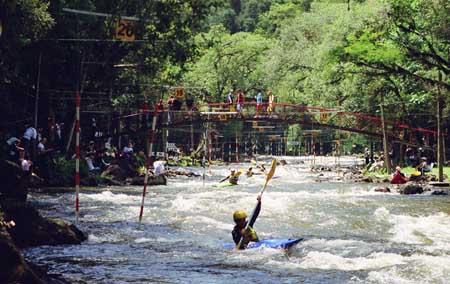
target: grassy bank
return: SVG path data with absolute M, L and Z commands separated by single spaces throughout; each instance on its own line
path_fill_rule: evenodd
M 387 173 L 385 169 L 382 170 L 373 172 L 367 171 L 364 172 L 364 175 L 370 177 L 378 179 L 390 179 L 391 175 Z M 406 168 L 402 168 L 402 172 L 408 177 L 417 170 L 413 167 L 404 167 Z M 450 175 L 450 167 L 444 167 L 443 170 L 444 175 L 444 179 L 447 179 Z M 431 172 L 432 173 L 426 173 L 429 174 L 438 175 L 438 168 L 434 167 Z

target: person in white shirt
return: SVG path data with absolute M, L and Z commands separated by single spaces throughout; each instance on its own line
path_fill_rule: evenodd
M 154 162 L 154 170 L 155 176 L 159 176 L 164 174 L 165 172 L 165 161 L 161 161 L 159 160 Z
M 98 167 L 94 166 L 94 157 L 92 155 L 88 155 L 85 159 L 88 167 L 88 170 L 91 172 L 99 171 L 101 169 Z
M 122 151 L 125 157 L 129 158 L 130 157 L 131 157 L 134 151 L 133 148 L 133 143 L 131 142 L 129 142 L 127 146 L 124 147 Z
M 28 157 L 24 158 L 21 162 L 21 166 L 23 171 L 28 174 L 30 173 L 30 169 L 32 165 L 32 162 L 31 161 L 26 158 Z
M 112 149 L 112 138 L 110 137 L 108 138 L 107 139 L 107 140 L 104 145 L 105 149 L 110 150 Z
M 30 150 L 34 142 L 37 138 L 37 132 L 35 128 L 28 124 L 26 125 L 26 129 L 23 135 L 24 149 L 25 155 L 29 155 L 30 154 Z
M 39 142 L 37 146 L 37 150 L 39 155 L 42 154 L 44 154 L 46 150 L 45 145 L 47 141 L 47 138 L 43 137 L 41 141 Z

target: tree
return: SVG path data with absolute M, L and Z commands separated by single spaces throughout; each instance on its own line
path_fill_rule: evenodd
M 266 50 L 270 47 L 270 41 L 259 35 L 244 32 L 229 34 L 222 26 L 215 26 L 208 33 L 198 37 L 199 44 L 203 49 L 202 54 L 199 59 L 189 65 L 189 72 L 184 75 L 185 82 L 204 86 L 210 93 L 214 95 L 216 100 L 221 100 L 229 89 L 241 88 L 246 92 L 263 86 L 263 78 L 260 67 Z
M 450 32 L 450 2 L 443 0 L 433 1 L 417 0 L 413 1 L 401 0 L 390 0 L 390 5 L 383 16 L 387 20 L 380 22 L 373 22 L 365 29 L 357 32 L 348 39 L 348 44 L 343 48 L 342 58 L 359 66 L 370 68 L 375 72 L 394 74 L 398 76 L 406 76 L 414 80 L 419 80 L 425 84 L 438 85 L 449 88 L 448 82 L 438 81 L 436 74 L 436 70 L 448 74 L 450 70 L 449 45 L 448 36 Z
M 53 27 L 55 23 L 53 18 L 48 11 L 49 1 L 30 0 L 0 1 L 0 18 L 3 30 L 0 39 L 0 91 L 2 95 L 0 98 L 0 111 L 4 114 L 9 114 L 7 121 L 2 122 L 10 123 L 20 119 L 22 116 L 29 116 L 26 109 L 28 98 L 27 93 L 31 92 L 31 88 L 35 83 L 35 62 L 28 55 L 28 51 L 37 41 L 45 36 L 49 29 Z M 21 94 L 19 97 L 17 93 Z

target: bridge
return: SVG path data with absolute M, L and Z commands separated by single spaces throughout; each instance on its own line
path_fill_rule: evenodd
M 164 110 L 159 112 L 162 127 L 169 129 L 187 126 L 197 123 L 214 123 L 232 121 L 242 121 L 252 123 L 255 129 L 262 123 L 269 124 L 278 126 L 283 125 L 302 125 L 304 128 L 317 130 L 325 128 L 339 130 L 381 138 L 382 136 L 382 119 L 380 116 L 368 115 L 363 113 L 351 112 L 336 109 L 304 105 L 300 104 L 274 103 L 270 105 L 266 103 L 259 105 L 253 102 L 249 102 L 242 105 L 239 112 L 236 108 L 236 105 L 230 105 L 227 103 L 210 103 L 199 106 L 190 110 L 176 111 L 172 111 Z M 433 130 L 411 126 L 400 121 L 386 120 L 384 122 L 390 142 L 432 149 L 429 145 L 436 139 L 437 132 Z M 171 119 L 169 123 L 169 115 Z

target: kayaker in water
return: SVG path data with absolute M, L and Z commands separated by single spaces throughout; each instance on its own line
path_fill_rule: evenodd
M 240 172 L 236 172 L 235 170 L 231 170 L 230 175 L 220 181 L 221 182 L 223 182 L 227 180 L 230 184 L 237 185 L 238 183 Z
M 266 174 L 266 169 L 264 165 L 265 164 L 260 164 L 262 165 L 257 165 L 257 168 L 260 169 L 261 172 L 265 174 Z
M 253 174 L 252 167 L 249 167 L 248 171 L 246 173 L 247 177 L 252 177 L 254 173 Z
M 246 230 L 245 228 L 247 225 L 247 212 L 239 210 L 234 212 L 233 215 L 234 222 L 236 223 L 235 227 L 233 228 L 232 235 L 234 241 L 237 246 L 242 238 L 243 238 L 241 245 L 238 249 L 245 249 L 250 242 L 255 242 L 259 241 L 256 231 L 252 228 L 260 212 L 261 208 L 261 196 L 257 196 L 258 203 L 256 209 L 255 207 L 255 212 L 252 219 L 249 222 L 249 226 Z

